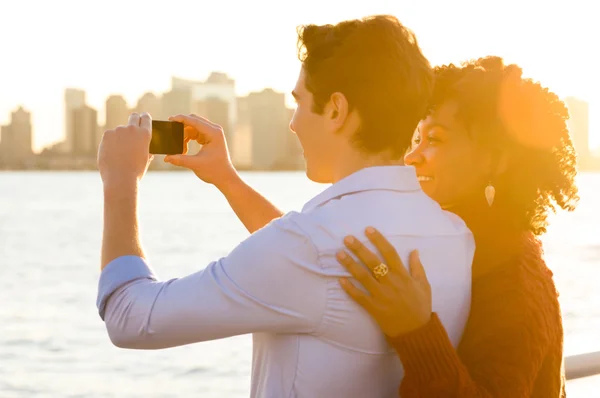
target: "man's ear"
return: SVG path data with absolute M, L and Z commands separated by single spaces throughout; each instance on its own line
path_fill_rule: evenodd
M 348 117 L 349 111 L 349 105 L 345 95 L 339 92 L 334 92 L 331 96 L 327 106 L 328 116 L 333 123 L 339 128 L 340 128 L 345 124 Z

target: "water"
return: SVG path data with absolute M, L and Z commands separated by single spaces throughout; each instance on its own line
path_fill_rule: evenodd
M 97 173 L 46 172 L 34 173 L 0 172 L 0 398 L 44 398 L 83 397 L 87 398 L 248 397 L 252 340 L 246 336 L 159 351 L 133 351 L 117 349 L 109 341 L 95 307 L 101 237 L 102 207 L 101 182 Z M 149 173 L 142 184 L 140 213 L 144 246 L 160 278 L 169 278 L 194 272 L 228 251 L 246 237 L 247 233 L 218 191 L 185 173 Z M 595 294 L 600 276 L 600 174 L 584 174 L 580 177 L 581 203 L 576 213 L 556 215 L 549 232 L 544 238 L 547 262 L 554 271 L 563 309 L 566 336 L 565 347 L 567 355 L 600 349 L 600 295 Z M 303 173 L 247 173 L 244 177 L 283 210 L 298 210 L 306 201 L 325 187 L 309 182 Z M 569 397 L 585 397 L 600 386 L 599 377 L 569 382 Z

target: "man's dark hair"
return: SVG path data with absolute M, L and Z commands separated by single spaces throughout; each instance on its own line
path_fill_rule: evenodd
M 418 123 L 425 115 L 432 88 L 433 73 L 429 62 L 421 52 L 414 34 L 393 16 L 379 15 L 356 20 L 345 21 L 335 25 L 307 25 L 298 28 L 298 55 L 305 73 L 306 87 L 313 95 L 313 111 L 320 114 L 333 93 L 340 92 L 347 98 L 351 110 L 355 109 L 360 116 L 361 125 L 353 141 L 360 148 L 370 153 L 392 150 L 394 154 L 400 156 L 410 144 L 412 135 Z
M 578 200 L 578 192 L 575 182 L 577 170 L 577 157 L 566 123 L 569 113 L 563 101 L 554 93 L 531 79 L 523 78 L 521 68 L 515 64 L 505 65 L 502 58 L 491 56 L 466 62 L 459 66 L 451 64 L 435 68 L 435 81 L 430 108 L 430 112 L 450 101 L 456 102 L 458 106 L 456 117 L 482 149 L 507 156 L 507 169 L 491 181 L 496 186 L 496 199 L 493 204 L 518 226 L 539 235 L 546 231 L 548 213 L 555 210 L 554 202 L 562 209 L 573 210 Z

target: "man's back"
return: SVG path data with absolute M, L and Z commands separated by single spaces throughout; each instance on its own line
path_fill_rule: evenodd
M 367 226 L 376 227 L 393 243 L 405 261 L 410 250 L 418 249 L 433 291 L 433 310 L 437 312 L 454 344 L 458 343 L 469 312 L 471 276 L 470 269 L 474 246 L 471 234 L 456 216 L 444 212 L 422 192 L 412 167 L 384 166 L 363 169 L 338 182 L 307 203 L 301 213 L 290 213 L 272 222 L 241 243 L 228 255 L 208 265 L 205 269 L 185 277 L 162 282 L 158 281 L 147 261 L 139 256 L 121 256 L 104 267 L 99 284 L 98 307 L 114 345 L 127 348 L 158 349 L 250 333 L 254 334 L 252 397 L 395 397 L 402 374 L 400 363 L 377 326 L 364 310 L 346 296 L 338 282 L 338 277 L 350 275 L 336 262 L 335 253 L 342 248 L 344 235 L 352 234 L 360 238 Z
M 292 280 L 281 280 L 282 285 L 295 284 L 294 290 L 304 289 L 306 296 L 319 297 L 323 307 L 321 320 L 308 333 L 296 334 L 258 333 L 254 335 L 253 396 L 328 397 L 338 396 L 349 397 L 395 397 L 402 375 L 402 368 L 396 354 L 389 346 L 377 325 L 367 313 L 344 293 L 337 279 L 348 274 L 335 258 L 336 252 L 343 248 L 343 238 L 350 234 L 361 238 L 367 226 L 373 226 L 381 231 L 396 248 L 406 265 L 409 252 L 418 249 L 432 287 L 434 311 L 438 312 L 454 345 L 458 343 L 468 316 L 471 278 L 470 267 L 474 249 L 471 234 L 459 218 L 442 210 L 420 190 L 413 168 L 399 167 L 375 167 L 363 170 L 337 183 L 310 201 L 300 213 L 291 213 L 278 221 L 308 238 L 318 254 L 316 263 L 303 265 L 309 277 Z M 275 392 L 269 382 L 273 377 L 280 380 L 281 390 Z

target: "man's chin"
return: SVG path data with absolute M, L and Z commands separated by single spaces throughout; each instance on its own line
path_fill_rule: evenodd
M 306 163 L 306 175 L 308 179 L 314 182 L 324 184 L 331 183 L 331 178 L 330 178 L 324 173 L 320 170 L 315 170 L 315 167 L 311 168 L 307 161 Z
M 306 174 L 309 180 L 313 181 L 311 182 L 320 183 L 325 183 L 319 179 L 314 177 L 307 172 Z

